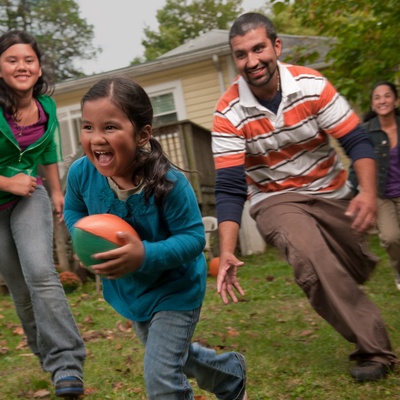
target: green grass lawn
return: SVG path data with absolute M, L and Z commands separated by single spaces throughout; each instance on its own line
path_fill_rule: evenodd
M 293 281 L 291 269 L 281 257 L 275 248 L 269 248 L 266 254 L 241 258 L 246 264 L 238 273 L 246 295 L 238 304 L 224 305 L 216 293 L 216 279 L 209 277 L 200 321 L 195 332 L 195 340 L 204 345 L 215 348 L 218 352 L 239 351 L 246 356 L 248 368 L 248 400 L 281 399 L 303 400 L 308 399 L 400 399 L 400 375 L 396 371 L 380 382 L 355 384 L 349 374 L 353 364 L 346 359 L 354 346 L 346 341 L 312 310 L 302 292 Z M 67 298 L 86 343 L 88 355 L 85 365 L 85 383 L 88 399 L 146 399 L 142 362 L 144 350 L 127 322 L 110 307 L 95 291 L 95 283 L 87 283 Z M 41 370 L 38 362 L 23 344 L 23 336 L 19 334 L 19 322 L 10 298 L 4 295 L 0 300 L 0 350 L 5 347 L 10 350 L 0 356 L 0 399 L 14 400 L 28 398 L 56 399 L 49 375 Z M 399 316 L 400 294 L 394 283 L 394 273 L 389 266 L 386 253 L 380 248 L 377 236 L 370 236 L 372 251 L 383 259 L 370 280 L 363 289 L 378 306 L 387 325 L 395 353 L 400 356 L 400 320 Z M 191 381 L 196 395 L 202 395 L 208 400 L 216 398 L 197 388 L 195 381 Z

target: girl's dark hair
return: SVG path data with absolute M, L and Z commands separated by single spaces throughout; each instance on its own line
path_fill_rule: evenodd
M 265 16 L 259 13 L 245 13 L 236 19 L 230 29 L 229 36 L 229 43 L 235 36 L 244 36 L 250 31 L 261 27 L 265 28 L 267 39 L 268 37 L 273 45 L 277 38 L 276 30 L 271 20 Z
M 0 36 L 0 55 L 10 47 L 17 44 L 29 44 L 36 54 L 40 65 L 42 65 L 43 54 L 34 36 L 24 31 L 15 30 L 11 30 Z M 17 111 L 17 99 L 12 89 L 6 84 L 2 78 L 0 78 L 0 107 L 11 115 L 15 115 Z M 34 86 L 33 91 L 33 96 L 36 97 L 37 95 L 46 94 L 51 95 L 54 90 L 54 84 L 52 80 L 42 68 L 42 74 Z
M 383 85 L 388 86 L 393 93 L 395 97 L 395 99 L 398 99 L 398 92 L 396 87 L 393 83 L 385 81 L 381 81 L 376 84 L 375 85 L 371 91 L 370 96 L 370 105 L 372 102 L 372 97 L 375 89 L 378 87 Z M 366 122 L 377 116 L 377 112 L 373 111 L 371 105 L 370 108 L 364 115 L 363 118 L 363 122 Z M 395 115 L 396 115 L 400 116 L 400 112 L 398 107 L 393 111 L 395 111 Z
M 82 109 L 86 101 L 93 101 L 106 98 L 119 110 L 125 114 L 132 124 L 136 132 L 140 132 L 147 125 L 152 126 L 153 118 L 153 108 L 150 100 L 147 94 L 140 85 L 128 78 L 112 77 L 103 79 L 96 83 L 83 97 L 81 103 Z M 166 175 L 172 165 L 177 169 L 182 170 L 171 163 L 163 151 L 161 144 L 152 136 L 149 141 L 150 149 L 140 149 L 138 160 L 138 167 L 135 171 L 132 180 L 137 173 L 142 172 L 145 182 L 144 197 L 147 204 L 152 195 L 154 195 L 154 201 L 157 206 L 162 206 L 165 198 L 173 186 L 173 182 L 167 179 Z

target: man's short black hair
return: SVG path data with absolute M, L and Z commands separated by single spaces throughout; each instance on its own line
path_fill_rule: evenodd
M 270 40 L 273 45 L 277 37 L 275 29 L 273 24 L 270 19 L 263 15 L 258 13 L 246 13 L 237 18 L 233 24 L 230 30 L 229 37 L 229 43 L 235 37 L 239 35 L 243 36 L 250 31 L 256 29 L 260 27 L 265 27 L 266 35 Z

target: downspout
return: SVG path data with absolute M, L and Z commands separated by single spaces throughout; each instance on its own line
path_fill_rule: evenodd
M 216 68 L 218 72 L 218 77 L 221 95 L 224 94 L 225 90 L 225 89 L 222 70 L 218 56 L 215 53 L 212 57 L 212 59 Z

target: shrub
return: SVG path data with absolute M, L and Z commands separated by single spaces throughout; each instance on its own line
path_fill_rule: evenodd
M 64 271 L 59 274 L 60 281 L 64 288 L 67 287 L 77 287 L 81 284 L 81 280 L 80 279 L 75 273 L 67 271 Z

